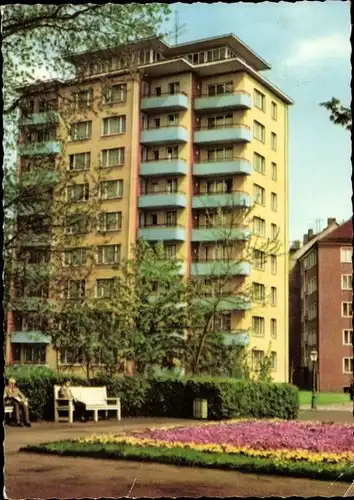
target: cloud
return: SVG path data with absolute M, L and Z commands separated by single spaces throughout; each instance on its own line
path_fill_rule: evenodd
M 350 38 L 342 34 L 333 34 L 327 36 L 317 37 L 310 39 L 299 41 L 295 46 L 290 56 L 286 58 L 285 63 L 287 66 L 298 67 L 319 65 L 330 62 L 332 65 L 334 60 L 350 58 Z

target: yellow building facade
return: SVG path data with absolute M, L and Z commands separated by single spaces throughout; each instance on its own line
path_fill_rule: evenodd
M 210 279 L 212 266 L 222 259 L 213 248 L 217 240 L 208 222 L 209 210 L 254 207 L 242 225 L 258 254 L 246 255 L 243 250 L 234 258 L 247 260 L 243 273 L 233 279 L 246 288 L 256 290 L 257 298 L 250 307 L 236 306 L 225 310 L 222 328 L 227 342 L 247 346 L 250 354 L 250 364 L 254 370 L 267 353 L 271 355 L 273 380 L 279 382 L 288 380 L 288 110 L 292 100 L 261 76 L 270 66 L 232 34 L 171 47 L 159 39 L 138 42 L 127 49 L 123 47 L 94 54 L 84 53 L 68 58 L 76 66 L 78 79 L 68 83 L 54 82 L 32 92 L 33 119 L 28 129 L 35 131 L 45 119 L 40 102 L 53 98 L 58 116 L 53 137 L 21 135 L 19 172 L 28 158 L 52 153 L 58 169 L 66 171 L 65 184 L 54 188 L 54 222 L 56 203 L 75 201 L 73 211 L 80 212 L 94 199 L 95 222 L 87 221 L 86 230 L 81 230 L 79 248 L 99 247 L 99 255 L 92 264 L 89 273 L 83 271 L 84 288 L 99 299 L 106 281 L 115 275 L 110 262 L 129 256 L 129 250 L 139 236 L 151 242 L 163 241 L 170 257 L 181 259 L 185 276 L 197 275 Z M 32 328 L 11 316 L 8 325 L 7 361 L 40 363 L 65 369 L 66 358 L 55 353 L 46 339 L 37 336 L 37 341 L 28 340 Z M 67 248 L 75 248 L 75 224 L 56 222 L 52 237 L 65 238 Z M 55 300 L 58 294 L 56 287 L 50 286 L 49 297 Z M 268 250 L 276 239 L 277 247 L 272 255 Z M 41 355 L 34 353 L 40 343 Z

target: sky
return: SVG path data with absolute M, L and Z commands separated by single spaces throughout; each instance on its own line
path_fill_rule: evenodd
M 269 2 L 253 3 L 220 3 L 206 4 L 197 2 L 190 4 L 174 3 L 172 9 L 178 11 L 180 29 L 177 43 L 233 33 L 270 64 L 273 69 L 263 72 L 264 76 L 281 89 L 296 102 L 290 109 L 289 166 L 289 241 L 300 239 L 308 229 L 319 230 L 327 226 L 327 217 L 336 217 L 340 223 L 352 216 L 351 149 L 350 132 L 329 122 L 329 112 L 318 105 L 336 96 L 346 106 L 350 107 L 351 97 L 350 81 L 351 77 L 350 16 L 349 3 L 338 1 L 315 2 L 299 1 L 292 4 L 287 2 L 273 3 Z M 171 31 L 173 27 L 173 20 L 164 27 Z M 173 45 L 175 41 L 173 36 L 166 41 Z

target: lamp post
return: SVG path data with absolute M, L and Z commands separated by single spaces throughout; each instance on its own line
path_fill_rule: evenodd
M 310 359 L 312 363 L 312 394 L 311 405 L 311 409 L 317 409 L 316 402 L 316 376 L 317 364 L 318 354 L 317 350 L 312 350 L 310 353 Z

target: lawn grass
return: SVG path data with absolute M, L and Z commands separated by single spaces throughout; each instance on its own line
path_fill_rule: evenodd
M 341 393 L 323 392 L 319 392 L 321 393 L 317 393 L 316 400 L 318 405 L 324 405 L 337 404 L 350 403 L 350 398 L 349 394 Z M 301 405 L 311 404 L 312 391 L 299 391 L 299 400 Z
M 212 453 L 175 447 L 171 448 L 140 447 L 134 445 L 111 443 L 79 443 L 75 441 L 60 441 L 52 443 L 46 443 L 39 445 L 22 447 L 19 451 L 53 454 L 64 456 L 77 456 L 104 459 L 120 459 L 155 462 L 175 465 L 213 468 L 231 470 L 236 470 L 249 473 L 268 474 L 327 480 L 337 480 L 349 482 L 354 479 L 354 474 L 352 464 L 345 462 L 337 464 L 321 463 L 311 463 L 306 461 L 276 460 L 269 458 L 252 457 L 239 454 L 219 453 Z

